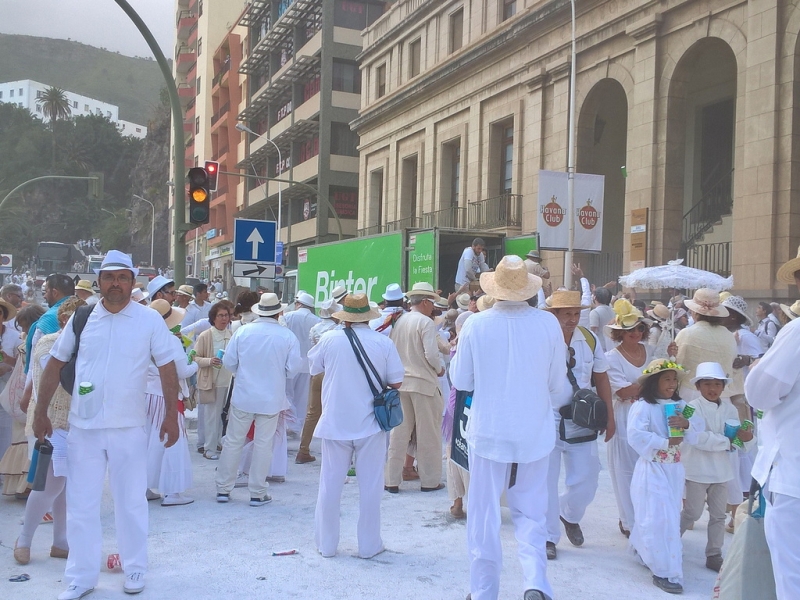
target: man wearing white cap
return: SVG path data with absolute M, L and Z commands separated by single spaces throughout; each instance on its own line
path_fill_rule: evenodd
M 369 324 L 372 329 L 389 336 L 391 333 L 394 322 L 403 314 L 403 301 L 404 295 L 402 289 L 399 284 L 393 283 L 387 286 L 386 291 L 381 295 L 385 302 L 384 307 L 380 312 L 380 317 L 372 320 Z
M 299 448 L 295 460 L 295 464 L 303 464 L 316 461 L 315 457 L 310 454 L 310 444 L 317 424 L 320 418 L 322 409 L 321 399 L 323 374 L 311 375 L 309 394 L 309 401 L 306 416 L 301 435 Z M 333 314 L 341 310 L 341 305 L 331 298 L 322 303 L 319 314 L 320 322 L 311 328 L 309 335 L 312 348 L 319 342 L 323 334 L 336 328 L 338 324 L 337 320 L 333 318 Z
M 69 418 L 70 432 L 67 444 L 68 479 L 67 498 L 68 539 L 70 551 L 64 576 L 70 587 L 59 596 L 59 600 L 74 600 L 88 594 L 97 584 L 101 562 L 102 540 L 100 505 L 107 470 L 115 508 L 117 539 L 126 579 L 123 587 L 126 594 L 143 591 L 147 560 L 148 507 L 145 495 L 147 484 L 147 450 L 145 389 L 149 363 L 154 362 L 159 370 L 165 402 L 165 414 L 161 430 L 166 447 L 172 446 L 179 438 L 177 410 L 178 384 L 173 341 L 159 314 L 129 300 L 138 270 L 134 268 L 128 255 L 112 249 L 105 257 L 98 272 L 98 281 L 103 298 L 89 314 L 78 344 L 73 329 L 73 318 L 67 323 L 52 350 L 40 384 L 33 426 L 34 433 L 39 440 L 53 433 L 47 410 L 65 364 L 75 355 L 75 381 Z
M 470 490 L 467 538 L 470 561 L 471 600 L 497 600 L 502 564 L 500 498 L 504 491 L 513 518 L 523 572 L 525 600 L 549 600 L 554 595 L 546 576 L 547 559 L 545 554 L 548 462 L 555 443 L 555 430 L 552 424 L 551 397 L 558 397 L 566 379 L 566 350 L 559 322 L 551 313 L 529 307 L 526 301 L 536 295 L 542 284 L 541 278 L 528 273 L 521 258 L 507 255 L 499 262 L 496 273 L 483 273 L 480 287 L 497 300 L 492 309 L 475 314 L 465 322 L 459 336 L 459 346 L 449 368 L 453 386 L 460 390 L 475 390 L 466 435 L 469 448 Z
M 306 292 L 299 292 L 295 299 L 295 310 L 284 315 L 286 326 L 296 335 L 299 342 L 300 351 L 303 363 L 301 369 L 289 384 L 289 393 L 294 413 L 294 422 L 290 424 L 290 430 L 298 433 L 302 431 L 307 412 L 310 377 L 307 356 L 312 344 L 309 337 L 311 329 L 321 321 L 314 313 L 314 298 Z
M 293 333 L 279 324 L 278 319 L 285 309 L 274 293 L 265 293 L 251 310 L 258 318 L 244 327 L 237 329 L 227 346 L 222 365 L 236 376 L 232 395 L 227 430 L 216 476 L 217 502 L 227 503 L 236 481 L 238 466 L 251 424 L 255 421 L 255 432 L 252 462 L 249 473 L 250 506 L 262 506 L 272 500 L 267 493 L 268 487 L 267 479 L 272 461 L 273 443 L 280 413 L 291 406 L 287 398 L 287 382 L 304 368 L 309 369 L 300 356 L 299 342 Z
M 405 374 L 400 392 L 404 421 L 391 431 L 385 478 L 386 489 L 391 493 L 398 493 L 407 450 L 412 434 L 416 429 L 417 451 L 416 455 L 422 492 L 430 492 L 444 488 L 441 482 L 442 472 L 441 424 L 444 405 L 438 378 L 444 374 L 444 363 L 438 348 L 435 325 L 431 317 L 435 301 L 440 298 L 429 283 L 415 283 L 413 288 L 405 294 L 409 299 L 411 310 L 395 322 L 390 336 L 396 347 L 405 368 Z

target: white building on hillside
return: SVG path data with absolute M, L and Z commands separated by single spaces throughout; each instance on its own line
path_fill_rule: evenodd
M 139 138 L 145 138 L 148 127 L 119 119 L 119 107 L 115 105 L 69 91 L 63 90 L 68 100 L 72 116 L 86 116 L 93 114 L 105 117 L 115 124 L 122 134 Z M 37 99 L 41 97 L 50 86 L 36 81 L 28 80 L 0 83 L 0 102 L 16 104 L 20 107 L 26 109 L 46 122 L 50 120 L 43 115 L 42 107 L 37 104 Z

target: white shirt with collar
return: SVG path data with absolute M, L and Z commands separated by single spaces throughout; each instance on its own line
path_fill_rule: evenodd
M 109 313 L 101 300 L 94 308 L 81 335 L 75 371 L 75 386 L 73 391 L 69 422 L 71 426 L 84 429 L 139 427 L 146 425 L 146 410 L 145 395 L 148 367 L 152 360 L 158 368 L 175 360 L 173 336 L 165 326 L 163 319 L 156 311 L 130 301 L 119 313 Z M 71 317 L 49 353 L 64 363 L 70 359 L 76 346 Z M 78 391 L 80 382 L 90 382 L 94 388 L 89 394 L 80 395 Z
M 771 348 L 751 370 L 745 384 L 746 395 L 749 403 L 755 408 L 765 411 L 759 426 L 760 448 L 751 474 L 763 487 L 769 478 L 769 491 L 800 498 L 800 399 L 800 373 L 797 368 L 800 363 L 800 318 L 786 325 L 779 332 Z
M 592 373 L 606 373 L 609 369 L 609 365 L 600 343 L 596 335 L 587 329 L 582 330 L 577 326 L 572 335 L 571 341 L 567 347 L 574 350 L 576 363 L 572 370 L 579 388 L 586 389 L 593 387 L 591 383 Z M 554 396 L 553 408 L 557 422 L 560 421 L 559 409 L 569 404 L 574 394 L 574 391 L 565 373 L 564 377 L 565 383 L 559 396 Z M 595 347 L 593 352 L 583 331 L 589 336 L 594 338 Z M 567 361 L 571 351 L 567 350 Z M 562 333 L 562 344 L 564 338 Z
M 566 353 L 563 335 L 557 319 L 549 312 L 532 308 L 525 302 L 498 301 L 491 310 L 475 314 L 465 322 L 459 336 L 458 349 L 450 364 L 450 378 L 455 389 L 474 392 L 466 434 L 470 452 L 492 461 L 508 463 L 530 463 L 549 455 L 555 444 L 555 430 L 551 421 L 553 398 L 561 397 L 566 378 Z
M 325 372 L 322 387 L 322 414 L 314 433 L 315 437 L 334 440 L 353 440 L 365 438 L 382 431 L 374 415 L 373 395 L 363 370 L 357 361 L 354 351 L 343 329 L 335 329 L 324 334 L 309 353 L 310 373 L 314 375 Z M 404 367 L 393 343 L 389 338 L 374 331 L 365 323 L 352 326 L 367 355 L 380 376 L 382 385 L 401 383 L 404 376 Z
M 182 322 L 182 327 L 186 327 L 195 323 L 201 320 L 207 320 L 212 305 L 208 300 L 204 302 L 202 306 L 199 306 L 194 300 L 186 307 L 186 313 Z
M 307 360 L 308 352 L 312 346 L 309 336 L 311 329 L 320 322 L 320 318 L 315 315 L 309 308 L 302 306 L 302 307 L 284 315 L 286 326 L 297 338 L 299 342 L 300 353 L 303 360 L 303 366 L 299 373 L 308 373 L 309 369 Z
M 290 407 L 286 392 L 286 380 L 300 373 L 305 361 L 301 358 L 298 339 L 293 333 L 281 325 L 273 317 L 261 317 L 244 327 L 237 329 L 227 346 L 222 365 L 237 377 L 230 403 L 238 409 L 247 413 L 274 415 Z
M 467 247 L 463 252 L 459 261 L 455 281 L 457 286 L 461 286 L 468 283 L 472 280 L 479 278 L 481 273 L 491 271 L 485 260 L 483 253 L 477 254 L 477 256 L 471 247 Z M 468 273 L 472 275 L 472 278 L 469 277 Z

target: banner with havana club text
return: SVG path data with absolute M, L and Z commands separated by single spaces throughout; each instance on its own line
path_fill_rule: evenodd
M 537 229 L 540 237 L 540 248 L 551 250 L 566 250 L 569 244 L 568 193 L 568 173 L 541 170 L 539 174 L 539 181 Z M 600 252 L 602 248 L 604 176 L 576 173 L 574 183 L 574 199 L 575 213 L 573 249 L 577 251 Z

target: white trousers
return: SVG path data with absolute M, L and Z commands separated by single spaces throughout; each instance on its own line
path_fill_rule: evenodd
M 288 423 L 288 429 L 298 433 L 302 432 L 307 412 L 310 383 L 311 377 L 309 373 L 300 373 L 287 382 L 287 391 L 292 407 L 293 416 L 290 423 Z
M 148 505 L 145 496 L 147 485 L 147 435 L 144 427 L 84 430 L 72 426 L 67 439 L 68 482 L 67 489 L 67 536 L 69 551 L 65 573 L 65 583 L 93 589 L 97 585 L 102 557 L 101 500 L 107 471 L 114 504 L 117 542 L 124 573 L 147 572 Z
M 518 547 L 518 554 L 522 566 L 525 590 L 532 589 L 539 590 L 552 597 L 552 589 L 546 577 L 546 503 L 548 456 L 532 463 L 519 464 L 514 487 L 508 488 L 511 464 L 496 462 L 470 453 L 470 512 L 467 521 L 467 542 L 470 559 L 470 588 L 472 600 L 494 600 L 498 599 L 502 559 L 502 546 L 500 536 L 501 517 L 500 498 L 504 491 L 513 520 Z
M 269 471 L 269 476 L 274 477 L 286 477 L 288 470 L 288 450 L 287 427 L 288 415 L 289 411 L 282 411 L 278 416 L 275 434 L 273 438 L 273 447 L 272 459 Z
M 247 434 L 253 421 L 255 421 L 255 432 L 252 463 L 249 472 L 249 480 L 248 487 L 252 498 L 265 496 L 269 485 L 266 480 L 272 460 L 273 439 L 278 421 L 278 414 L 270 415 L 248 413 L 231 406 L 228 417 L 229 419 L 226 434 L 223 440 L 223 448 L 219 461 L 216 478 L 216 485 L 218 493 L 230 494 L 234 487 L 243 448 L 247 442 Z
M 776 586 L 777 600 L 797 600 L 800 596 L 800 535 L 800 498 L 778 493 L 768 494 L 770 501 L 765 512 L 765 532 L 771 555 L 772 563 Z
M 616 427 L 616 433 L 610 442 L 606 444 L 608 469 L 618 508 L 619 518 L 625 530 L 631 531 L 634 525 L 634 514 L 630 488 L 634 470 L 639 455 L 629 444 L 627 438 L 627 421 L 632 402 L 623 402 L 614 398 L 614 412 Z
M 561 525 L 559 517 L 563 517 L 569 523 L 580 523 L 588 506 L 594 499 L 598 486 L 600 467 L 597 441 L 569 444 L 557 438 L 554 450 L 550 453 L 547 481 L 548 495 L 547 518 L 547 541 L 557 544 L 561 536 Z M 565 491 L 559 495 L 559 480 L 562 457 L 565 469 Z
M 222 429 L 223 427 L 221 415 L 223 410 L 227 395 L 228 386 L 214 387 L 213 390 L 215 401 L 209 404 L 199 404 L 198 407 L 203 406 L 204 438 L 204 449 L 212 454 L 216 453 L 222 436 Z M 198 426 L 199 428 L 200 413 L 198 413 Z
M 205 448 L 205 404 L 197 404 L 197 431 L 196 448 Z
M 318 497 L 315 514 L 315 545 L 323 557 L 333 557 L 336 553 L 340 536 L 340 515 L 341 495 L 347 474 L 354 454 L 359 490 L 359 516 L 357 528 L 359 558 L 371 558 L 384 550 L 381 535 L 381 525 L 380 506 L 383 494 L 384 480 L 383 468 L 386 456 L 386 432 L 380 432 L 368 437 L 354 440 L 321 440 L 322 462 Z

